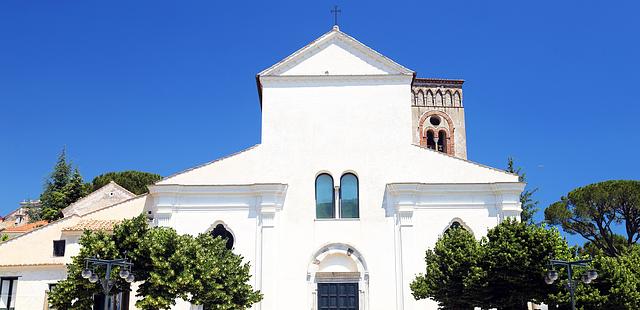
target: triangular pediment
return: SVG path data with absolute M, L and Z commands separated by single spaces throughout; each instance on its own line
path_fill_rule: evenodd
M 334 27 L 332 30 L 276 64 L 258 74 L 260 76 L 308 76 L 365 75 L 413 75 L 414 72 L 400 65 L 358 41 Z

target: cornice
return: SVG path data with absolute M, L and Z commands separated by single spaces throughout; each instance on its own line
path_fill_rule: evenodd
M 363 84 L 363 82 L 374 83 L 388 83 L 409 84 L 412 79 L 412 75 L 398 74 L 373 74 L 369 75 L 295 75 L 273 76 L 265 76 L 259 77 L 263 87 L 276 86 L 286 86 L 295 82 L 297 87 L 300 84 L 309 84 L 309 86 L 323 86 L 323 83 L 334 83 L 357 82 Z
M 439 87 L 437 86 L 446 87 L 452 87 L 461 88 L 465 81 L 463 80 L 450 79 L 432 78 L 415 78 L 412 86 L 422 86 Z
M 525 186 L 523 182 L 498 182 L 494 183 L 391 183 L 386 185 L 386 192 L 389 198 L 385 207 L 389 213 L 400 215 L 401 223 L 409 223 L 414 210 L 425 209 L 481 209 L 497 207 L 503 211 L 520 212 L 519 196 Z
M 391 195 L 410 194 L 414 194 L 429 195 L 434 194 L 439 195 L 461 193 L 459 194 L 480 193 L 485 193 L 489 194 L 496 193 L 519 193 L 524 189 L 525 183 L 519 182 L 498 182 L 494 183 L 393 183 L 387 184 L 387 189 Z
M 259 183 L 257 184 L 225 185 L 192 185 L 170 184 L 153 185 L 149 186 L 149 192 L 153 195 L 172 195 L 176 194 L 187 195 L 237 195 L 241 196 L 270 194 L 275 195 L 285 195 L 287 188 L 287 184 L 269 183 Z

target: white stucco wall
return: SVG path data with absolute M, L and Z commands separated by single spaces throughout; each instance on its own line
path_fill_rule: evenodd
M 32 309 L 36 310 L 43 309 L 45 302 L 45 297 L 49 287 L 49 284 L 53 284 L 66 277 L 66 266 L 34 266 L 32 267 L 0 267 L 0 275 L 9 277 L 14 276 L 18 277 L 16 288 L 17 289 L 15 309 Z

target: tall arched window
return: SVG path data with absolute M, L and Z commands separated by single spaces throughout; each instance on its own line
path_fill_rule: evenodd
M 316 193 L 315 192 L 316 200 L 316 218 L 335 218 L 335 200 L 334 185 L 333 178 L 328 174 L 320 174 L 316 179 L 315 187 Z
M 219 237 L 226 240 L 226 248 L 230 250 L 233 248 L 234 242 L 234 238 L 232 234 L 225 228 L 223 224 L 218 224 L 211 232 L 212 237 L 215 238 Z
M 446 140 L 447 138 L 446 133 L 444 130 L 440 130 L 438 134 L 438 151 L 447 153 L 447 149 Z
M 340 182 L 340 218 L 359 218 L 359 196 L 358 179 L 354 174 L 350 173 L 346 173 L 341 177 Z
M 427 148 L 433 149 L 437 149 L 436 148 L 433 130 L 428 130 L 426 136 L 427 144 Z
M 457 221 L 453 221 L 450 225 L 446 230 L 445 233 L 447 233 L 453 229 L 459 229 L 466 230 L 461 223 Z

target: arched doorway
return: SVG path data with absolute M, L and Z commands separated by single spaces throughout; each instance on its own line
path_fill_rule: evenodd
M 314 254 L 308 268 L 307 276 L 311 308 L 317 310 L 339 309 L 348 310 L 357 310 L 368 309 L 367 303 L 368 297 L 368 282 L 369 278 L 368 271 L 366 264 L 360 252 L 350 245 L 335 243 L 324 246 Z

